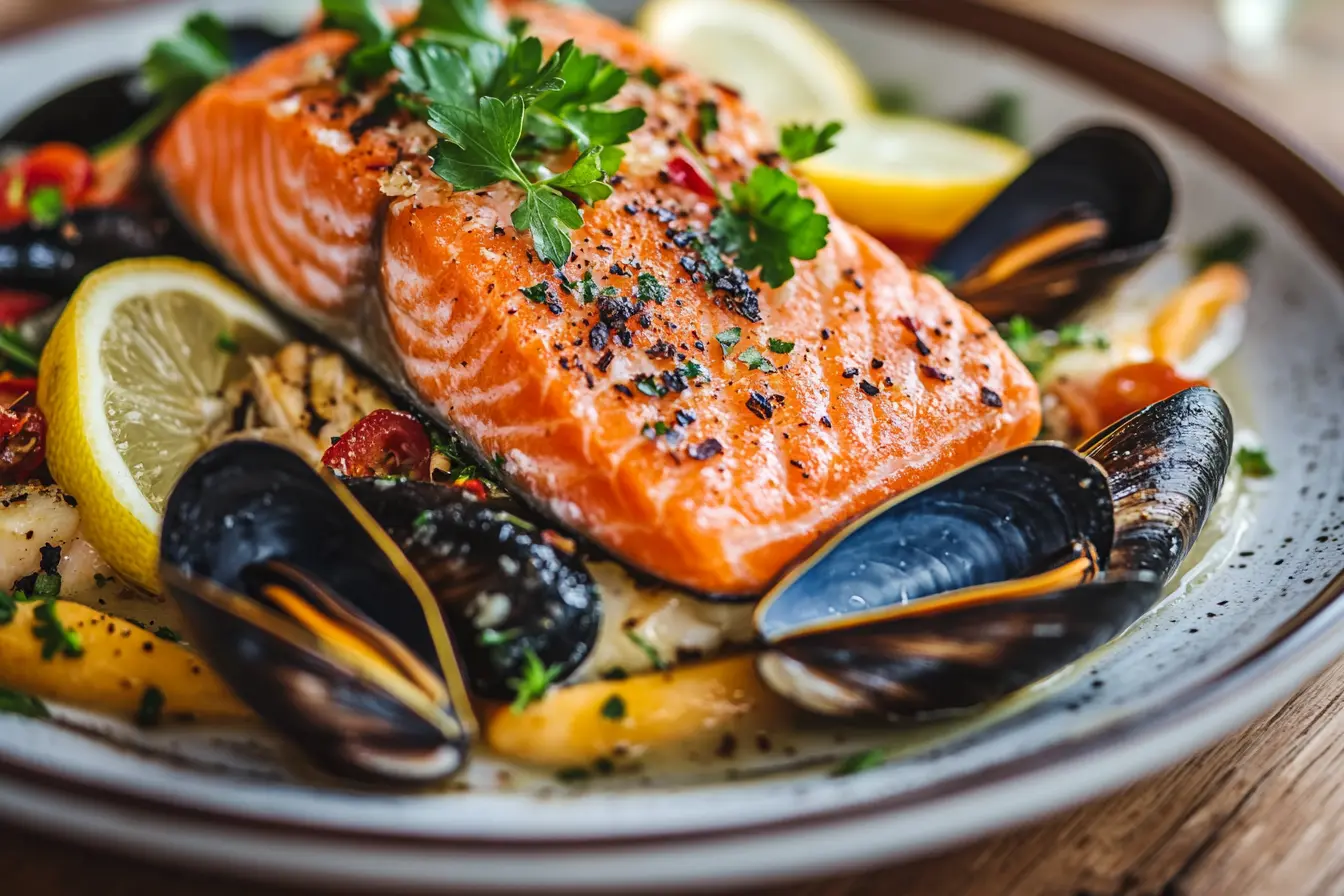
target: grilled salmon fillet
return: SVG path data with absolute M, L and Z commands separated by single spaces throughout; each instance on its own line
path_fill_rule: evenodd
M 698 104 L 716 103 L 721 130 L 703 137 L 704 152 L 721 183 L 743 178 L 759 163 L 780 165 L 774 132 L 731 91 L 679 70 L 623 27 L 587 9 L 531 2 L 507 3 L 551 49 L 568 37 L 636 73 L 650 66 L 663 77 L 658 87 L 632 77 L 615 104 L 645 108 L 649 119 L 633 136 L 611 198 L 587 210 L 564 274 L 571 292 L 509 221 L 522 192 L 511 184 L 460 193 L 430 172 L 425 154 L 436 138 L 423 123 L 379 116 L 376 94 L 344 96 L 333 70 L 354 39 L 337 31 L 312 34 L 203 91 L 173 122 L 156 150 L 156 171 L 184 219 L 246 279 L 362 358 L 493 459 L 519 492 L 626 563 L 673 583 L 711 595 L 759 594 L 819 534 L 904 489 L 1035 437 L 1041 421 L 1037 384 L 986 321 L 930 277 L 911 272 L 881 243 L 832 215 L 828 245 L 780 289 L 740 280 L 715 289 L 695 273 L 695 249 L 681 234 L 709 223 L 713 205 L 667 177 L 680 133 L 698 134 Z M 755 346 L 777 370 L 729 359 L 715 335 L 740 326 L 734 357 Z M 641 273 L 667 287 L 666 301 L 638 301 Z M 579 285 L 587 274 L 604 293 L 585 305 Z M 545 282 L 551 289 L 540 302 L 521 291 Z M 794 344 L 789 353 L 771 352 L 770 339 Z M 805 183 L 803 189 L 829 215 L 825 199 Z

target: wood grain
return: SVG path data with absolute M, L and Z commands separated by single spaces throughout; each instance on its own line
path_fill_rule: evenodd
M 1344 660 L 1285 705 L 1217 747 L 1153 779 L 1042 824 L 982 841 L 945 855 L 865 874 L 764 891 L 772 896 L 864 896 L 895 893 L 988 896 L 1236 896 L 1242 894 L 1344 894 L 1344 755 Z M 1213 81 L 1331 157 L 1344 160 L 1344 117 L 1330 113 L 1344 93 L 1344 67 L 1338 48 L 1344 44 L 1344 3 L 1332 0 L 1308 6 L 1298 32 L 1301 50 L 1252 75 L 1228 66 L 1221 49 L 1209 0 L 998 0 L 1144 50 L 1198 79 Z M 239 883 L 166 867 L 167 856 L 111 857 L 0 825 L 0 894 L 56 896 L 91 893 L 121 896 L 186 893 L 214 896 L 244 892 L 258 896 L 286 896 L 299 890 Z M 48 16 L 82 4 L 68 0 L 0 0 L 0 32 L 25 22 L 24 13 Z

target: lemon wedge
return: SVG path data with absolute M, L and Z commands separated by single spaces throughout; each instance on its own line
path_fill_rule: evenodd
M 1026 150 L 1009 141 L 955 125 L 916 117 L 872 115 L 847 120 L 834 149 L 802 163 L 803 172 L 824 192 L 840 216 L 878 236 L 897 236 L 917 240 L 941 240 L 953 234 L 1027 166 L 1031 157 Z
M 223 385 L 245 373 L 247 355 L 270 353 L 283 344 L 285 333 L 279 322 L 246 293 L 208 266 L 169 257 L 116 262 L 91 273 L 79 286 L 45 346 L 39 366 L 38 401 L 48 419 L 47 460 L 54 479 L 80 503 L 83 532 L 100 554 L 129 581 L 149 590 L 157 589 L 157 536 L 164 502 L 182 470 L 205 448 L 211 431 L 229 410 L 221 396 Z
M 652 0 L 642 11 L 636 24 L 648 41 L 698 74 L 740 90 L 748 101 L 775 123 L 843 118 L 874 109 L 875 101 L 866 79 L 846 54 L 809 19 L 782 0 Z

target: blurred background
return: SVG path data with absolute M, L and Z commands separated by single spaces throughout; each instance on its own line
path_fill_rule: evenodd
M 1344 161 L 1344 115 L 1338 115 L 1339 99 L 1344 96 L 1344 0 L 981 0 L 1031 13 L 1115 44 L 1150 61 L 1156 61 L 1207 88 L 1236 100 L 1246 109 L 1282 127 L 1324 155 Z M 156 0 L 0 0 L 0 35 L 50 24 L 78 14 Z

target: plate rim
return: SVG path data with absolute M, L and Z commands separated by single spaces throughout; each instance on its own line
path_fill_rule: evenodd
M 1 755 L 0 777 L 18 777 L 24 784 L 63 792 L 76 801 L 155 814 L 170 824 L 172 817 L 250 832 L 276 830 L 318 839 L 338 849 L 355 839 L 363 846 L 434 847 L 496 853 L 667 846 L 691 847 L 710 838 L 751 838 L 788 831 L 819 828 L 911 812 L 992 787 L 1046 781 L 1096 757 L 1186 734 L 1183 744 L 1154 762 L 989 820 L 960 836 L 910 850 L 898 842 L 872 850 L 871 861 L 886 861 L 944 848 L 1096 797 L 1161 770 L 1220 738 L 1287 697 L 1344 651 L 1344 570 L 1339 570 L 1310 602 L 1227 670 L 1188 682 L 1159 710 L 1121 720 L 1031 754 L 1007 760 L 950 781 L 873 801 L 728 828 L 712 827 L 664 835 L 508 839 L 376 832 L 308 826 L 174 804 L 108 787 L 94 787 Z M 1058 68 L 1144 110 L 1230 164 L 1269 194 L 1337 272 L 1344 278 L 1344 233 L 1336 225 L 1344 216 L 1344 179 L 1316 154 L 1221 96 L 1216 86 L 1176 76 L 1121 49 L 1021 13 L 964 0 L 839 0 L 836 5 L 929 22 L 963 34 L 983 38 Z M 80 16 L 8 37 L 0 46 L 12 46 L 42 34 L 55 35 L 79 22 L 116 19 L 124 10 Z M 174 857 L 182 862 L 211 864 L 207 849 Z M 0 791 L 0 814 L 22 823 L 4 794 Z M 1236 691 L 1256 695 L 1231 709 L 1224 702 Z M 743 880 L 774 878 L 773 869 L 761 866 Z M 149 6 L 166 5 L 167 0 L 150 0 Z M 685 870 L 689 882 L 698 872 Z

